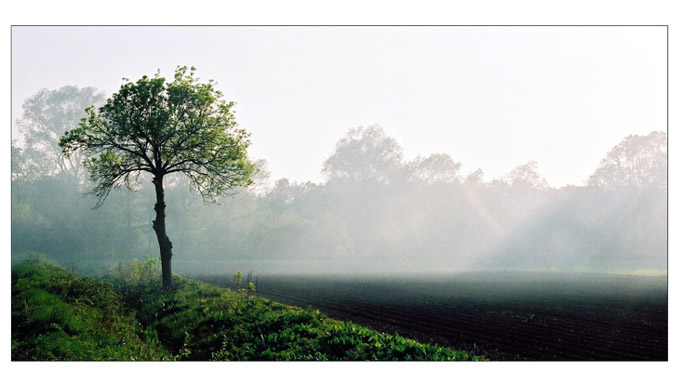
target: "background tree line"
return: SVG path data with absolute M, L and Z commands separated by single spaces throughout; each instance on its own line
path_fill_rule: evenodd
M 270 181 L 265 160 L 255 161 L 260 170 L 251 189 L 242 188 L 235 196 L 222 198 L 219 205 L 203 205 L 201 197 L 190 192 L 187 178 L 174 175 L 167 180 L 166 197 L 168 217 L 167 230 L 173 241 L 176 267 L 194 272 L 213 272 L 216 267 L 238 266 L 264 272 L 293 271 L 439 271 L 452 269 L 562 269 L 596 271 L 612 271 L 666 268 L 667 246 L 667 142 L 665 132 L 626 137 L 612 149 L 582 187 L 551 188 L 537 170 L 535 161 L 519 166 L 502 178 L 487 180 L 481 170 L 462 176 L 461 164 L 445 153 L 405 160 L 401 146 L 378 126 L 349 129 L 323 165 L 324 183 L 290 183 L 286 178 Z M 141 181 L 135 191 L 118 190 L 111 193 L 105 205 L 94 211 L 95 197 L 82 195 L 92 187 L 76 156 L 66 160 L 60 157 L 59 136 L 78 125 L 87 105 L 101 105 L 106 98 L 94 89 L 67 86 L 56 90 L 42 90 L 24 102 L 24 113 L 17 123 L 24 142 L 12 142 L 12 254 L 42 253 L 71 264 L 86 262 L 110 264 L 159 253 L 152 228 L 154 192 L 150 181 Z

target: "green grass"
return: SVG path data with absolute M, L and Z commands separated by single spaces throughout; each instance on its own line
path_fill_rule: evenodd
M 109 283 L 80 278 L 58 266 L 41 259 L 28 259 L 12 269 L 12 360 L 158 360 L 171 358 L 170 354 L 158 343 L 153 340 L 153 333 L 145 331 Z
M 175 290 L 165 292 L 161 287 L 157 260 L 151 259 L 120 268 L 98 281 L 79 277 L 55 265 L 39 259 L 30 259 L 14 267 L 12 274 L 12 360 L 307 360 L 480 360 L 484 358 L 434 345 L 422 344 L 399 336 L 382 333 L 351 323 L 330 319 L 316 309 L 292 307 L 249 295 L 245 290 L 235 291 L 175 276 Z

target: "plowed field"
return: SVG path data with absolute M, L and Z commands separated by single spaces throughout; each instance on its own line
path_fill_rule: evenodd
M 258 295 L 287 304 L 319 308 L 333 318 L 353 321 L 382 331 L 400 334 L 424 342 L 433 342 L 454 348 L 471 350 L 481 353 L 494 360 L 603 360 L 607 361 L 630 360 L 636 361 L 667 360 L 668 342 L 667 279 L 634 276 L 516 273 L 476 273 L 468 274 L 406 277 L 274 276 L 257 277 Z M 230 277 L 211 276 L 202 279 L 226 286 L 232 281 Z

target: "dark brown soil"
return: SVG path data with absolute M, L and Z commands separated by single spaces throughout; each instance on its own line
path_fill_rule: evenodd
M 274 276 L 258 277 L 258 294 L 286 304 L 319 308 L 333 318 L 347 320 L 428 343 L 435 343 L 457 349 L 473 350 L 495 360 L 535 360 L 666 361 L 668 356 L 667 279 L 630 276 L 518 273 L 477 273 L 467 274 L 412 277 L 346 277 Z M 229 277 L 201 277 L 207 281 L 228 285 Z

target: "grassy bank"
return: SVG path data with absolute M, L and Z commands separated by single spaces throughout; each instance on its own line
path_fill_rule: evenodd
M 157 360 L 171 358 L 170 354 L 153 336 L 152 330 L 144 330 L 135 317 L 135 313 L 127 307 L 110 283 L 93 281 L 76 275 L 56 265 L 40 259 L 29 259 L 12 268 L 12 332 L 11 347 L 13 360 Z
M 14 267 L 12 273 L 12 360 L 322 360 L 481 360 L 479 356 L 434 345 L 421 344 L 397 335 L 384 334 L 352 323 L 333 320 L 313 308 L 300 309 L 250 295 L 247 290 L 234 291 L 175 276 L 175 291 L 163 291 L 160 285 L 157 261 L 151 259 L 119 268 L 98 280 L 82 278 L 42 259 L 29 259 Z

